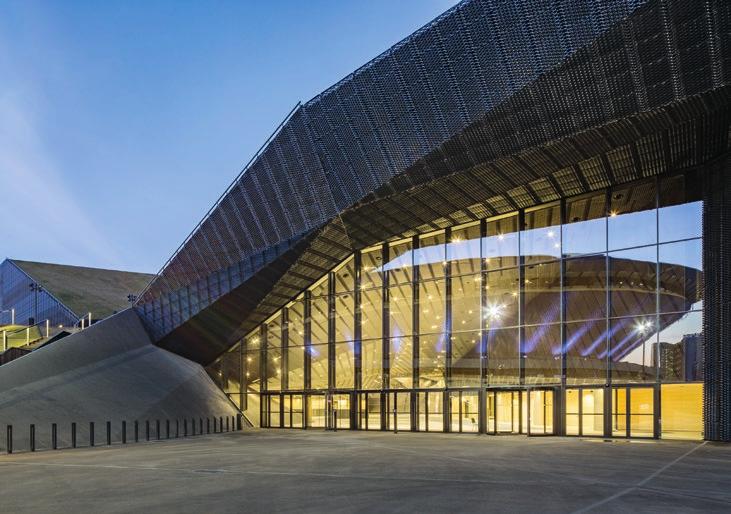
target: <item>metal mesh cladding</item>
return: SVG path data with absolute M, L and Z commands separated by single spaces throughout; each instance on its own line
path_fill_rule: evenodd
M 242 266 L 256 268 L 257 255 L 267 254 L 269 248 L 307 234 L 411 166 L 431 150 L 530 83 L 631 12 L 642 2 L 626 1 L 600 3 L 589 8 L 582 2 L 538 2 L 528 0 L 508 2 L 468 1 L 462 2 L 304 105 L 296 111 L 221 201 L 212 215 L 205 219 L 140 298 L 139 306 L 158 336 L 170 331 L 189 312 L 175 309 L 175 297 L 204 280 L 208 290 L 197 295 L 197 304 L 207 304 L 243 278 L 241 273 L 223 280 L 219 276 L 226 270 Z

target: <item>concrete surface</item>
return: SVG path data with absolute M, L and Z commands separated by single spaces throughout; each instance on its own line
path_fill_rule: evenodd
M 77 442 L 81 447 L 88 444 L 90 422 L 94 422 L 97 445 L 106 437 L 106 421 L 112 422 L 112 440 L 121 440 L 121 422 L 125 420 L 129 428 L 134 421 L 176 420 L 236 415 L 237 411 L 200 365 L 153 345 L 138 316 L 132 309 L 127 309 L 84 330 L 33 352 L 0 367 L 0 452 L 6 448 L 6 425 L 13 425 L 14 450 L 28 449 L 30 424 L 35 424 L 37 448 L 50 448 L 52 423 L 57 423 L 59 446 L 70 445 L 71 422 L 77 423 Z
M 637 512 L 646 513 L 731 512 L 731 446 L 684 442 L 608 442 L 570 438 L 529 438 L 514 436 L 356 432 L 254 430 L 130 446 L 0 456 L 0 498 L 3 513 L 93 513 L 152 512 L 156 513 L 377 512 L 501 512 L 520 513 Z

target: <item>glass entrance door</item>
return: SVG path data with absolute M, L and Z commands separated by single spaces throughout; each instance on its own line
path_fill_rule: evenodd
M 554 435 L 554 405 L 555 391 L 551 389 L 535 389 L 531 390 L 504 390 L 486 391 L 486 433 L 501 434 Z
M 467 432 L 474 433 L 478 432 L 479 421 L 478 393 L 471 391 L 453 391 L 449 393 L 450 405 L 450 432 Z

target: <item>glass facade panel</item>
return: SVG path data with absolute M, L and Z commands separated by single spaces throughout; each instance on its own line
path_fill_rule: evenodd
M 556 323 L 561 321 L 561 266 L 559 262 L 551 262 L 524 267 L 524 273 L 524 324 L 539 324 Z
M 556 204 L 551 206 L 525 212 L 525 229 L 520 232 L 520 253 L 525 265 L 559 259 L 561 254 L 561 232 L 560 205 Z
M 362 339 L 370 339 L 381 338 L 383 334 L 383 312 L 382 289 L 369 289 L 361 292 L 361 335 Z
M 442 281 L 431 281 L 419 283 L 419 330 L 420 334 L 442 332 L 446 330 L 446 284 Z
M 515 326 L 519 325 L 520 299 L 520 277 L 518 268 L 512 268 L 487 273 L 484 285 L 486 296 L 486 308 L 483 314 L 487 328 L 494 328 Z
M 381 389 L 382 385 L 382 370 L 383 344 L 381 339 L 363 341 L 361 346 L 362 358 L 361 362 L 362 372 L 362 389 Z
M 394 429 L 394 427 L 401 431 L 409 431 L 411 428 L 410 392 L 397 392 L 395 393 L 388 393 L 387 408 L 387 429 Z
M 313 297 L 311 300 L 311 340 L 313 344 L 326 344 L 328 341 L 328 297 Z
M 440 388 L 445 386 L 445 376 L 447 337 L 447 334 L 432 334 L 419 337 L 419 386 L 425 388 Z
M 413 306 L 413 294 L 411 285 L 400 285 L 389 288 L 389 303 L 390 335 L 395 337 L 398 336 L 409 335 L 413 333 L 413 316 L 412 312 Z
M 652 315 L 656 312 L 657 246 L 647 247 L 609 253 L 611 317 Z
M 616 319 L 610 321 L 609 340 L 609 353 L 611 365 L 612 380 L 618 382 L 655 382 L 657 374 L 654 364 L 653 352 L 655 348 L 656 334 L 656 320 L 654 316 L 638 317 Z
M 567 394 L 566 429 L 569 434 L 602 435 L 604 415 L 612 417 L 611 434 L 618 436 L 652 437 L 659 426 L 655 406 L 661 385 L 696 385 L 703 380 L 703 273 L 700 228 L 701 205 L 686 178 L 672 178 L 632 184 L 418 237 L 418 249 L 411 249 L 414 238 L 375 246 L 350 256 L 310 289 L 309 300 L 302 294 L 244 339 L 243 347 L 223 356 L 209 372 L 234 400 L 258 412 L 258 393 L 285 391 L 323 391 L 340 394 L 361 384 L 353 397 L 352 418 L 362 428 L 369 403 L 407 401 L 413 394 L 414 422 L 424 430 L 464 429 L 464 398 L 482 385 L 483 364 L 487 387 L 485 400 L 488 431 L 505 430 L 515 433 L 551 433 L 553 429 L 553 391 Z M 294 426 L 295 396 L 283 394 L 285 423 Z M 690 401 L 672 399 L 676 389 L 667 393 L 668 410 L 677 405 L 694 408 Z M 686 421 L 665 430 L 669 437 L 681 437 Z M 361 288 L 355 294 L 355 263 L 360 262 Z M 263 398 L 266 423 L 273 415 L 268 397 Z M 604 398 L 608 378 L 611 382 L 611 399 Z M 360 339 L 356 339 L 356 316 L 360 316 Z M 360 351 L 360 369 L 355 368 L 357 347 Z M 567 389 L 558 388 L 564 372 Z
M 704 345 L 702 311 L 663 315 L 659 317 L 661 330 L 658 335 L 657 350 L 653 357 L 657 359 L 656 365 L 659 369 L 660 377 L 663 382 L 687 382 L 702 381 L 704 376 Z
M 287 376 L 288 382 L 286 387 L 290 390 L 300 390 L 304 389 L 304 366 L 305 346 L 289 346 L 287 350 Z
M 604 435 L 604 430 L 603 426 L 604 420 L 604 393 L 604 389 L 581 389 L 582 407 L 582 435 Z
M 452 317 L 452 331 L 466 331 L 479 330 L 481 327 L 481 276 L 479 275 L 469 275 L 452 278 L 452 295 L 451 299 Z
M 566 201 L 566 218 L 565 223 L 562 227 L 562 251 L 564 258 L 579 255 L 601 253 L 606 251 L 607 247 L 606 235 L 607 223 L 606 192 L 601 192 L 594 195 L 580 197 Z
M 495 220 L 488 220 L 486 230 L 486 236 L 483 240 L 483 254 L 488 270 L 492 270 L 504 268 L 515 267 L 519 264 L 519 248 L 518 215 L 512 215 Z
M 519 350 L 519 329 L 492 329 L 487 331 L 487 350 L 488 372 L 488 382 L 490 385 L 513 384 L 519 384 L 520 355 Z
M 413 378 L 413 341 L 411 337 L 398 337 L 390 339 L 389 350 L 390 374 L 390 387 L 395 389 L 408 388 L 412 388 Z
M 481 247 L 480 222 L 464 226 L 452 228 L 450 240 L 447 244 L 447 260 L 451 266 L 451 274 L 454 276 L 479 273 L 481 269 Z
M 355 286 L 354 277 L 355 279 L 355 261 L 353 256 L 351 256 L 333 270 L 333 274 L 335 289 L 335 294 L 340 293 L 353 291 Z
M 287 325 L 288 329 L 288 346 L 304 346 L 305 342 L 305 331 L 304 300 L 299 300 L 292 303 L 288 308 L 288 321 Z
M 414 265 L 418 267 L 419 277 L 420 280 L 428 280 L 442 277 L 445 275 L 446 259 L 445 232 L 439 232 L 419 237 L 419 248 L 414 251 Z
M 665 439 L 678 439 L 701 440 L 703 436 L 703 383 L 694 383 L 692 384 L 666 384 L 661 386 L 661 400 L 662 432 L 661 437 Z
M 389 282 L 391 285 L 411 282 L 413 271 L 413 246 L 411 240 L 407 240 L 391 244 L 388 249 L 388 261 L 384 267 L 385 271 L 389 273 Z
M 541 325 L 525 327 L 525 340 L 523 348 L 524 355 L 525 379 L 525 384 L 548 384 L 561 382 L 561 325 Z
M 703 290 L 702 240 L 695 239 L 674 243 L 663 244 L 658 247 L 659 273 L 659 302 L 660 312 L 682 312 L 690 310 L 703 310 Z
M 311 364 L 311 389 L 328 389 L 328 344 L 314 344 L 309 348 Z
M 564 266 L 564 285 L 565 317 L 566 321 L 605 319 L 607 311 L 606 306 L 607 300 L 606 287 L 607 289 L 606 257 L 603 253 L 602 254 L 576 258 L 566 260 Z
M 361 289 L 381 288 L 383 282 L 384 270 L 382 259 L 382 246 L 366 249 L 361 252 Z
M 335 296 L 334 302 L 335 306 L 335 332 L 334 336 L 336 342 L 353 342 L 355 335 L 355 307 L 354 294 L 350 293 L 346 293 Z
M 273 347 L 267 348 L 266 355 L 267 391 L 281 390 L 282 366 L 282 349 Z
M 307 395 L 307 426 L 314 428 L 324 428 L 326 425 L 327 412 L 326 411 L 326 401 L 324 395 Z
M 452 349 L 451 375 L 449 382 L 451 387 L 480 387 L 480 354 L 481 332 L 461 332 L 455 334 L 451 337 Z
M 636 437 L 653 437 L 654 433 L 654 388 L 645 387 L 641 388 L 629 388 L 630 404 L 630 435 Z
M 338 389 L 352 389 L 354 386 L 354 345 L 351 341 L 344 343 L 337 343 L 334 345 L 335 361 L 335 374 L 336 382 L 335 387 Z
M 699 180 L 689 180 L 687 176 L 680 175 L 660 180 L 659 207 L 658 213 L 659 243 L 694 238 L 700 238 L 702 234 L 702 205 Z
M 608 218 L 608 250 L 614 250 L 656 244 L 657 240 L 657 225 L 656 188 L 653 181 L 619 187 L 613 190 L 610 197 L 610 214 Z
M 565 328 L 566 380 L 567 384 L 573 385 L 586 384 L 604 384 L 607 379 L 607 324 L 605 319 L 573 323 L 566 323 Z

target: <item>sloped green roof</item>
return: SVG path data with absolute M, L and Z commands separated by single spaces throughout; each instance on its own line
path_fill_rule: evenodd
M 155 275 L 141 273 L 75 266 L 33 262 L 12 259 L 12 262 L 20 268 L 75 313 L 81 317 L 91 311 L 93 319 L 100 319 L 108 316 L 129 306 L 128 294 L 139 294 Z

